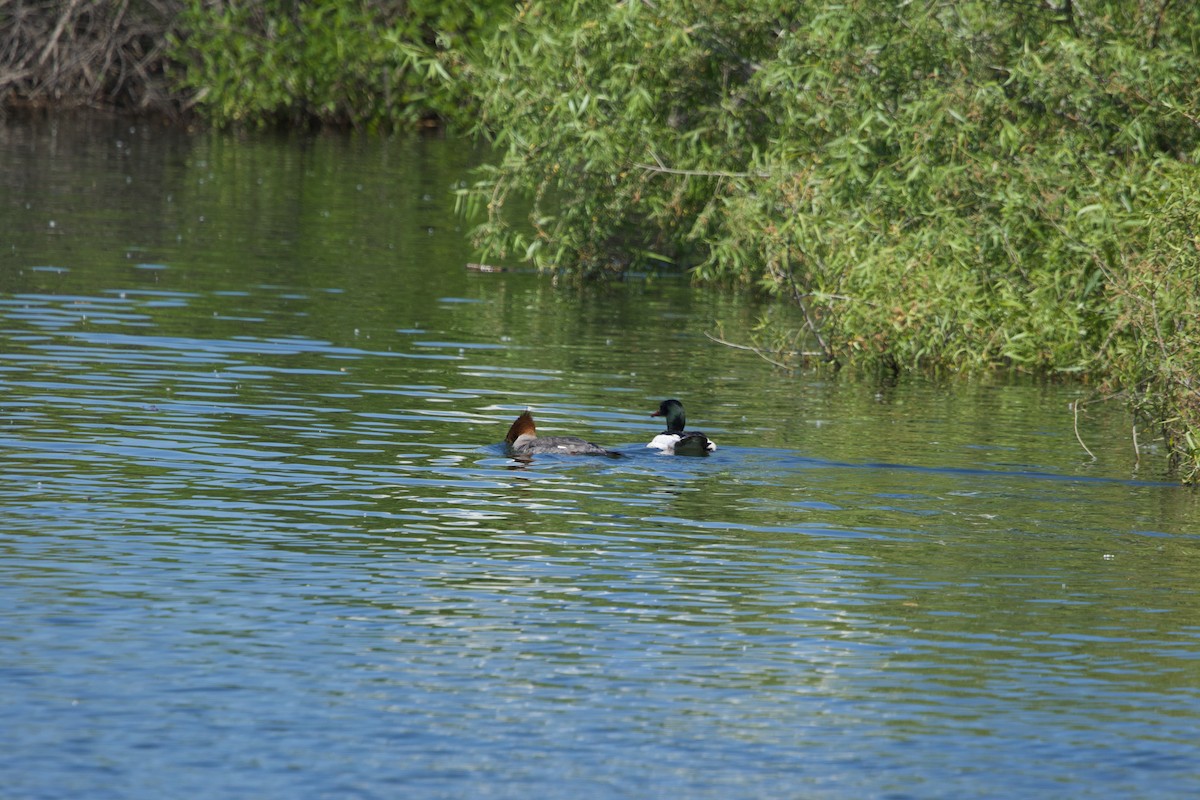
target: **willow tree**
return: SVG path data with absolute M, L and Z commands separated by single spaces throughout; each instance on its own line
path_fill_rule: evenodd
M 1197 394 L 1200 275 L 1192 220 L 1200 191 L 1195 167 L 1200 139 L 1200 4 L 1073 0 L 1054 3 L 866 0 L 803 3 L 640 0 L 583 2 L 525 2 L 471 59 L 470 81 L 482 104 L 477 127 L 503 154 L 462 197 L 483 220 L 476 230 L 477 244 L 492 259 L 526 258 L 542 269 L 584 277 L 663 267 L 688 268 L 697 279 L 751 285 L 789 298 L 806 309 L 807 333 L 829 360 L 959 369 L 1010 367 L 1043 373 L 1064 371 L 1094 374 L 1160 424 L 1177 451 L 1196 461 Z
M 410 127 L 425 121 L 469 116 L 474 105 L 469 83 L 452 80 L 461 55 L 511 4 L 506 0 L 462 0 L 448 3 L 437 0 L 320 0 L 171 0 L 183 6 L 173 25 L 171 51 L 176 85 L 190 93 L 192 106 L 206 119 L 218 125 L 346 125 L 365 128 Z

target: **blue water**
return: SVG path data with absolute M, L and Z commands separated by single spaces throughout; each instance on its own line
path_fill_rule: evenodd
M 297 160 L 294 141 L 132 138 L 134 156 L 109 157 L 104 130 L 80 138 L 73 171 L 35 164 L 42 133 L 9 130 L 8 161 L 46 179 L 6 182 L 7 264 L 0 273 L 0 795 L 13 798 L 374 797 L 766 798 L 1193 797 L 1200 793 L 1200 527 L 1195 494 L 1174 484 L 1151 432 L 1142 431 L 1139 461 L 1120 407 L 1094 406 L 1079 424 L 1096 461 L 1078 447 L 1068 406 L 1087 389 L 1017 380 L 879 383 L 866 376 L 782 372 L 749 353 L 716 345 L 704 332 L 749 336 L 756 304 L 667 279 L 585 291 L 557 289 L 535 274 L 469 274 L 458 223 L 432 197 L 429 174 L 455 174 L 455 143 L 317 141 Z M 626 452 L 623 459 L 508 458 L 499 444 L 510 421 L 528 406 L 545 434 L 576 434 Z M 642 446 L 661 428 L 647 415 L 672 394 L 721 448 L 710 458 L 663 458 Z M 238 199 L 262 186 L 299 186 L 307 212 L 278 198 L 249 222 Z M 96 214 L 75 198 L 128 175 L 141 191 Z M 163 218 L 144 207 L 170 193 L 176 206 Z

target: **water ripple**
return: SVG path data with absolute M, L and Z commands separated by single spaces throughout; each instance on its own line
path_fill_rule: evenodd
M 1060 791 L 1193 794 L 1199 631 L 1191 501 L 1173 485 L 1072 467 L 1055 444 L 980 443 L 981 433 L 937 420 L 938 446 L 921 430 L 896 453 L 864 455 L 859 438 L 890 445 L 901 427 L 875 404 L 855 418 L 833 387 L 803 397 L 805 416 L 859 426 L 855 446 L 823 458 L 822 431 L 767 436 L 745 417 L 799 416 L 795 398 L 758 395 L 759 372 L 726 364 L 738 403 L 697 409 L 722 448 L 710 458 L 666 458 L 643 447 L 657 427 L 639 377 L 671 361 L 662 352 L 611 354 L 605 340 L 571 343 L 561 360 L 519 341 L 488 342 L 435 316 L 409 328 L 336 336 L 310 320 L 344 298 L 336 293 L 257 284 L 246 291 L 15 295 L 0 299 L 8 346 L 0 364 L 0 602 L 6 610 L 1 700 L 23 730 L 3 740 L 0 771 L 14 796 L 118 796 L 124 779 L 134 794 L 389 794 L 396 784 L 422 796 L 641 796 L 981 796 L 1004 780 L 1020 796 Z M 499 443 L 509 422 L 531 404 L 544 433 L 579 434 L 618 446 L 622 459 L 509 458 Z M 289 334 L 279 307 L 253 309 L 262 296 L 303 305 L 306 323 Z M 490 306 L 441 300 L 453 319 Z M 358 791 L 363 763 L 386 777 Z M 933 391 L 910 398 L 921 409 L 942 395 Z M 1024 406 L 1008 411 L 1007 428 L 1031 413 Z M 214 296 L 239 304 L 214 317 Z

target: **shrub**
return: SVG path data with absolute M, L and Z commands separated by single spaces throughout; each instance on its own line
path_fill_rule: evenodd
M 422 0 L 401 3 L 382 0 L 320 0 L 300 4 L 289 0 L 253 0 L 249 2 L 188 0 L 179 20 L 172 53 L 180 66 L 178 81 L 192 92 L 196 108 L 216 124 L 307 124 L 312 122 L 363 127 L 410 126 L 432 117 L 464 121 L 472 115 L 468 85 L 450 80 L 462 51 L 503 5 L 495 0 L 448 4 Z
M 1014 368 L 1044 374 L 1065 372 L 1097 374 L 1166 428 L 1175 452 L 1196 454 L 1187 420 L 1195 421 L 1194 367 L 1196 274 L 1185 251 L 1197 241 L 1185 223 L 1198 191 L 1194 160 L 1200 150 L 1199 5 L 1066 0 L 1061 5 L 973 2 L 896 3 L 872 0 L 784 5 L 764 0 L 727 4 L 665 0 L 613 4 L 583 1 L 566 6 L 530 0 L 489 38 L 468 69 L 482 104 L 478 127 L 504 154 L 462 197 L 464 208 L 484 216 L 475 237 L 486 258 L 525 258 L 543 269 L 583 278 L 672 265 L 690 269 L 698 280 L 746 284 L 801 304 L 810 337 L 825 359 L 938 369 Z

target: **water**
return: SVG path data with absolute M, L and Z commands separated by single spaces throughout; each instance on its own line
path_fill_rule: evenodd
M 1195 582 L 1200 550 L 1196 495 L 1171 483 L 1148 431 L 1139 464 L 1120 408 L 1092 405 L 1079 426 L 1096 462 L 1077 445 L 1068 406 L 1083 389 L 1018 381 L 884 383 L 847 376 L 783 373 L 748 352 L 714 344 L 705 333 L 740 341 L 766 308 L 667 278 L 585 290 L 557 289 L 535 274 L 474 274 L 447 192 L 480 156 L 458 141 L 189 136 L 116 122 L 13 124 L 0 130 L 0 464 L 0 783 L 11 798 L 318 797 L 1193 797 L 1200 789 L 1200 605 Z M 510 421 L 529 406 L 544 433 L 576 434 L 626 451 L 624 459 L 508 459 L 499 444 Z M 672 394 L 721 448 L 709 459 L 661 458 L 642 447 L 660 427 L 647 415 Z

